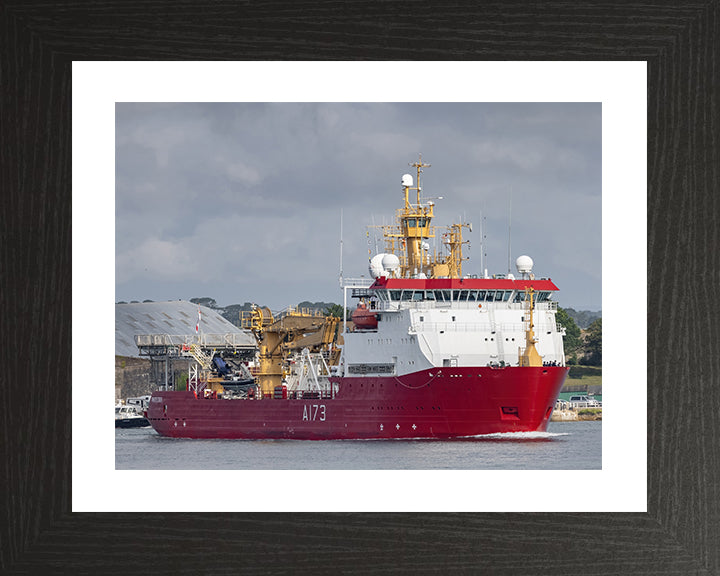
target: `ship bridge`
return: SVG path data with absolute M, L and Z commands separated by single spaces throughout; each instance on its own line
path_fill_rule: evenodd
M 420 303 L 435 304 L 439 306 L 452 304 L 460 307 L 477 306 L 481 308 L 486 303 L 505 303 L 505 308 L 524 307 L 527 289 L 532 288 L 536 291 L 535 302 L 548 309 L 557 309 L 557 304 L 551 300 L 552 294 L 558 290 L 554 283 L 548 279 L 537 280 L 496 278 L 430 279 L 390 279 L 383 277 L 376 279 L 372 286 L 357 293 L 359 297 L 379 299 L 381 309 L 395 309 L 399 306 L 405 306 L 409 303 Z

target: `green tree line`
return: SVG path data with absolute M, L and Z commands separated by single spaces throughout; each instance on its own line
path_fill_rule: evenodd
M 593 366 L 601 366 L 602 362 L 602 317 L 598 318 L 591 322 L 584 332 L 565 308 L 558 307 L 556 318 L 557 322 L 565 328 L 564 349 L 569 364 L 583 364 Z

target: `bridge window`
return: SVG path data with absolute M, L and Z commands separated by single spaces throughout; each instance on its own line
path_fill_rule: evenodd
M 408 227 L 415 227 L 416 225 L 416 219 L 414 218 L 410 218 L 412 219 L 408 219 L 407 222 Z
M 451 291 L 449 290 L 435 290 L 435 297 L 437 301 L 444 301 L 448 302 L 451 301 Z
M 412 300 L 413 291 L 411 290 L 404 290 L 402 291 L 401 300 L 404 301 L 408 301 Z
M 424 291 L 416 291 L 413 293 L 412 300 L 415 301 L 422 301 L 424 298 Z
M 390 300 L 395 301 L 399 301 L 400 299 L 401 291 L 399 290 L 390 290 L 389 293 Z
M 468 290 L 461 290 L 459 294 L 459 300 L 462 301 L 467 301 L 468 297 Z

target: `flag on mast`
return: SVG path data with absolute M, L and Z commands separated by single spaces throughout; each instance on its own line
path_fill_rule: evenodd
M 199 305 L 198 308 L 198 320 L 196 326 L 196 334 L 199 334 L 199 330 L 201 318 L 201 311 Z

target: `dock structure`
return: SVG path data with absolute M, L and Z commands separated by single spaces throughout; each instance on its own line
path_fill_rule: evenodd
M 190 356 L 189 350 L 183 348 L 198 347 L 206 354 L 217 353 L 223 356 L 229 355 L 240 356 L 247 360 L 253 359 L 256 349 L 256 343 L 254 337 L 245 331 L 214 334 L 185 334 L 181 335 L 159 334 L 135 334 L 134 339 L 140 356 L 154 357 L 159 356 Z
M 197 374 L 198 368 L 206 370 L 210 369 L 213 358 L 219 356 L 225 361 L 236 364 L 253 360 L 257 349 L 254 339 L 249 340 L 246 333 L 225 333 L 221 334 L 201 334 L 179 335 L 157 334 L 141 334 L 135 335 L 135 340 L 140 356 L 148 356 L 152 362 L 152 373 L 159 389 L 174 389 L 173 369 L 177 360 L 186 361 L 189 373 Z
M 174 376 L 177 364 L 188 370 L 193 363 L 206 368 L 215 355 L 236 364 L 253 360 L 257 349 L 256 340 L 251 333 L 236 326 L 224 318 L 215 310 L 189 302 L 181 301 L 116 304 L 116 355 L 151 359 L 151 377 L 156 388 L 166 389 L 175 387 Z

